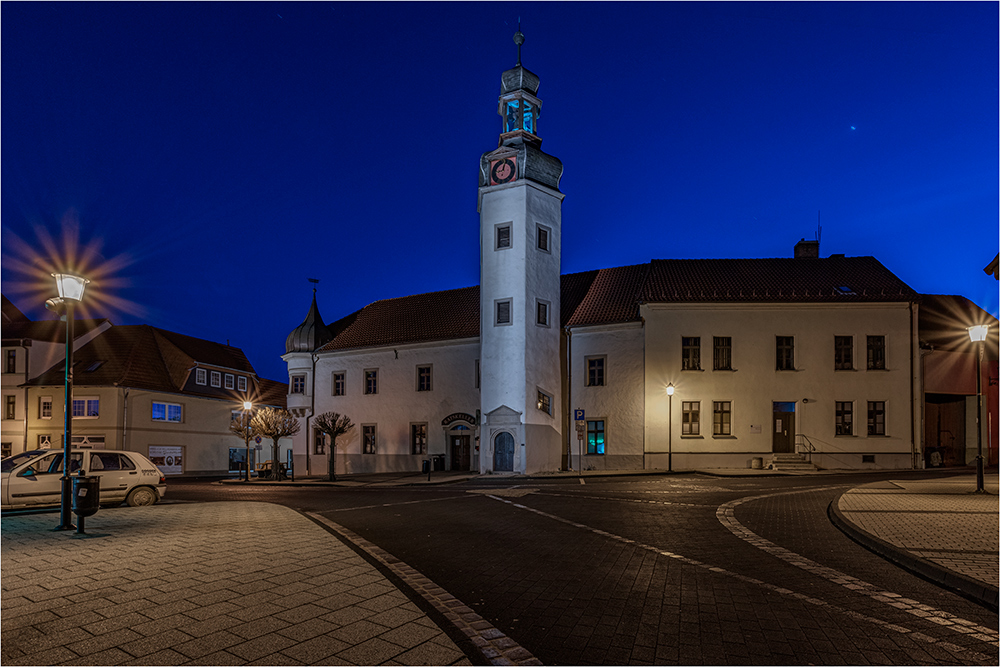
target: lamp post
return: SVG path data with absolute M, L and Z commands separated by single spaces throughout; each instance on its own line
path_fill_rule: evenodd
M 65 356 L 64 367 L 64 413 L 63 474 L 61 479 L 60 525 L 54 529 L 58 531 L 75 529 L 71 515 L 71 483 L 70 472 L 72 421 L 72 401 L 74 318 L 74 305 L 82 300 L 86 286 L 90 281 L 82 277 L 64 273 L 51 274 L 55 278 L 59 296 L 46 301 L 46 308 L 56 311 L 62 311 L 66 324 Z
M 247 434 L 245 439 L 246 449 L 245 472 L 245 481 L 250 482 L 250 453 L 249 424 L 249 419 L 248 414 L 252 414 L 252 402 L 244 400 L 243 407 L 244 433 Z
M 666 388 L 666 392 L 668 396 L 668 471 L 672 473 L 672 399 L 675 389 L 671 382 Z
M 988 325 L 978 325 L 967 328 L 972 342 L 977 344 L 976 361 L 977 431 L 977 451 L 976 464 L 977 484 L 976 493 L 985 493 L 984 484 L 984 469 L 982 449 L 982 435 L 981 431 L 982 411 L 981 363 L 983 355 L 984 343 L 988 330 Z

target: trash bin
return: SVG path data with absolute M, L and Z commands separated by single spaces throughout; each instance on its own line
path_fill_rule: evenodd
M 445 471 L 445 455 L 434 455 L 434 471 Z
M 100 496 L 100 476 L 85 476 L 81 475 L 72 477 L 72 511 L 78 516 L 77 527 L 77 534 L 85 534 L 84 518 L 94 514 L 99 510 Z
M 422 474 L 429 474 L 430 470 L 430 461 L 426 459 L 425 459 L 423 460 L 422 461 Z
M 763 469 L 763 457 L 753 457 L 752 460 L 752 466 L 751 464 L 752 469 Z

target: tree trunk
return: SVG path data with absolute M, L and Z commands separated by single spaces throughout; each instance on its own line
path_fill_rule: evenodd
M 280 451 L 278 438 L 273 438 L 272 457 L 272 464 L 270 474 L 270 479 L 276 481 L 281 480 L 281 468 L 279 458 Z
M 335 459 L 336 447 L 336 438 L 331 436 L 331 442 L 328 454 L 328 481 L 336 481 L 336 463 Z

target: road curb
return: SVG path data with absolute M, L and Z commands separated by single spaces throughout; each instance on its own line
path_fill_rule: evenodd
M 997 613 L 1000 593 L 997 588 L 943 567 L 900 548 L 862 529 L 849 520 L 839 509 L 840 498 L 850 490 L 837 496 L 828 507 L 828 516 L 832 524 L 857 543 L 887 560 L 929 581 L 961 595 Z

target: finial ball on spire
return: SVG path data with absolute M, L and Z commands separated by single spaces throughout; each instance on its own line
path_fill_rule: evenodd
M 513 40 L 515 44 L 519 46 L 523 44 L 525 40 L 523 33 L 519 30 L 513 35 Z

